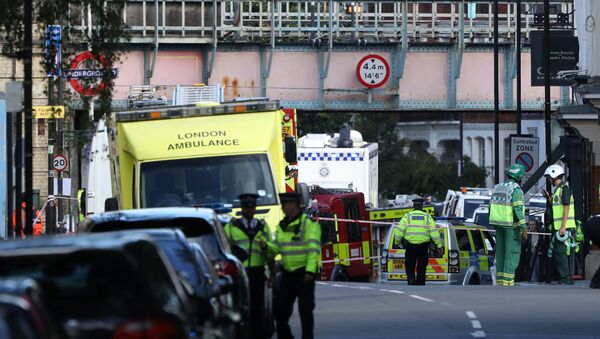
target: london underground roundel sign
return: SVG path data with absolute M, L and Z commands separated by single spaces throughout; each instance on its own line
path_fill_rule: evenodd
M 108 84 L 102 79 L 98 84 L 89 86 L 85 86 L 79 79 L 75 78 L 71 78 L 70 80 L 71 87 L 78 93 L 84 96 L 94 96 L 100 94 L 100 92 L 106 88 Z M 71 70 L 67 71 L 73 71 L 78 69 L 80 65 L 81 65 L 88 60 L 95 61 L 104 68 L 110 67 L 105 58 L 102 56 L 95 57 L 93 53 L 88 51 L 79 54 L 75 56 L 70 65 Z
M 379 55 L 371 54 L 362 58 L 359 62 L 356 69 L 357 80 L 364 86 L 368 88 L 377 88 L 385 84 L 389 78 L 390 74 L 390 66 L 386 59 Z

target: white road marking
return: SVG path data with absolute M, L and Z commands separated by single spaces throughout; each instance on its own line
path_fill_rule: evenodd
M 481 328 L 481 323 L 477 320 L 471 320 L 472 327 L 475 329 L 481 329 L 482 327 Z
M 469 334 L 475 338 L 485 338 L 486 336 L 485 332 L 480 330 L 481 331 L 476 331 Z
M 471 319 L 476 319 L 477 317 L 473 311 L 466 311 L 466 315 Z
M 348 287 L 346 286 L 337 284 L 333 284 L 330 286 L 337 287 Z
M 395 290 L 389 290 L 389 292 L 399 294 L 404 294 L 404 293 L 403 291 Z
M 322 285 L 328 285 L 328 283 L 324 282 L 317 281 L 316 283 Z
M 428 302 L 433 302 L 434 300 L 427 298 L 416 295 L 410 295 L 410 297 L 420 300 Z

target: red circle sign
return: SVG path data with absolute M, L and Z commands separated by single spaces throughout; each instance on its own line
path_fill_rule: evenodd
M 533 167 L 534 163 L 534 161 L 533 156 L 529 153 L 523 152 L 519 154 L 518 154 L 516 158 L 516 163 L 522 165 L 526 168 L 526 172 L 530 172 Z
M 84 96 L 93 96 L 97 95 L 109 85 L 103 80 L 97 86 L 86 87 L 80 83 L 77 79 L 71 79 L 70 82 L 71 86 L 75 91 Z M 88 52 L 81 53 L 75 56 L 70 65 L 70 69 L 77 69 L 84 61 L 89 60 L 95 60 L 99 62 L 104 68 L 109 68 L 110 66 L 103 56 L 96 57 L 93 53 L 88 51 Z
M 66 157 L 62 155 L 56 155 L 53 159 L 52 161 L 53 167 L 56 170 L 60 172 L 66 169 L 68 162 Z
M 390 66 L 386 59 L 379 55 L 371 54 L 362 58 L 357 65 L 356 74 L 358 81 L 364 86 L 368 88 L 378 88 L 385 84 L 389 78 L 390 74 Z

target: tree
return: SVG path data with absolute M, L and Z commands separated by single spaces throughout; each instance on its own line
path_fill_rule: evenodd
M 466 156 L 462 176 L 458 177 L 457 165 L 452 162 L 445 163 L 424 150 L 399 139 L 396 130 L 396 118 L 393 114 L 385 113 L 357 113 L 345 115 L 322 113 L 313 113 L 309 115 L 300 114 L 298 118 L 301 134 L 335 132 L 345 123 L 362 133 L 364 141 L 378 142 L 379 154 L 379 192 L 381 198 L 392 198 L 399 194 L 431 194 L 438 199 L 444 199 L 447 189 L 457 189 L 462 186 L 479 187 L 484 185 L 486 172 L 484 168 L 478 167 Z
M 111 68 L 117 63 L 129 37 L 126 31 L 127 27 L 122 19 L 122 11 L 128 0 L 114 0 L 107 3 L 103 0 L 81 0 L 77 1 L 67 0 L 34 0 L 34 21 L 38 26 L 37 37 L 43 37 L 46 25 L 63 25 L 62 42 L 63 52 L 63 68 L 68 68 L 68 60 L 71 55 L 88 49 L 97 57 L 101 55 L 106 63 L 98 66 L 107 69 Z M 3 12 L 0 18 L 0 38 L 3 42 L 2 53 L 7 56 L 12 58 L 20 56 L 20 50 L 23 45 L 23 1 L 0 0 L 0 6 Z M 75 32 L 70 25 L 64 25 L 74 19 L 69 13 L 75 12 L 68 9 L 74 5 L 90 9 L 95 27 L 90 35 L 79 32 Z M 100 109 L 98 115 L 109 113 L 112 100 L 113 83 L 109 72 L 104 72 L 103 80 L 109 85 L 99 94 Z M 49 70 L 51 66 L 48 61 L 54 59 L 53 50 L 43 61 L 44 69 Z M 83 101 L 89 104 L 89 97 L 82 97 Z M 43 49 L 44 45 L 38 46 Z M 96 80 L 88 80 L 92 82 Z

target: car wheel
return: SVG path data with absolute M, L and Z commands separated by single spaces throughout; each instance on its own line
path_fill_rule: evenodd
M 338 265 L 334 267 L 334 268 L 331 275 L 331 281 L 348 281 L 348 278 L 345 272 L 345 269 L 340 265 Z
M 478 274 L 473 274 L 470 279 L 469 281 L 469 285 L 480 285 L 480 279 Z

